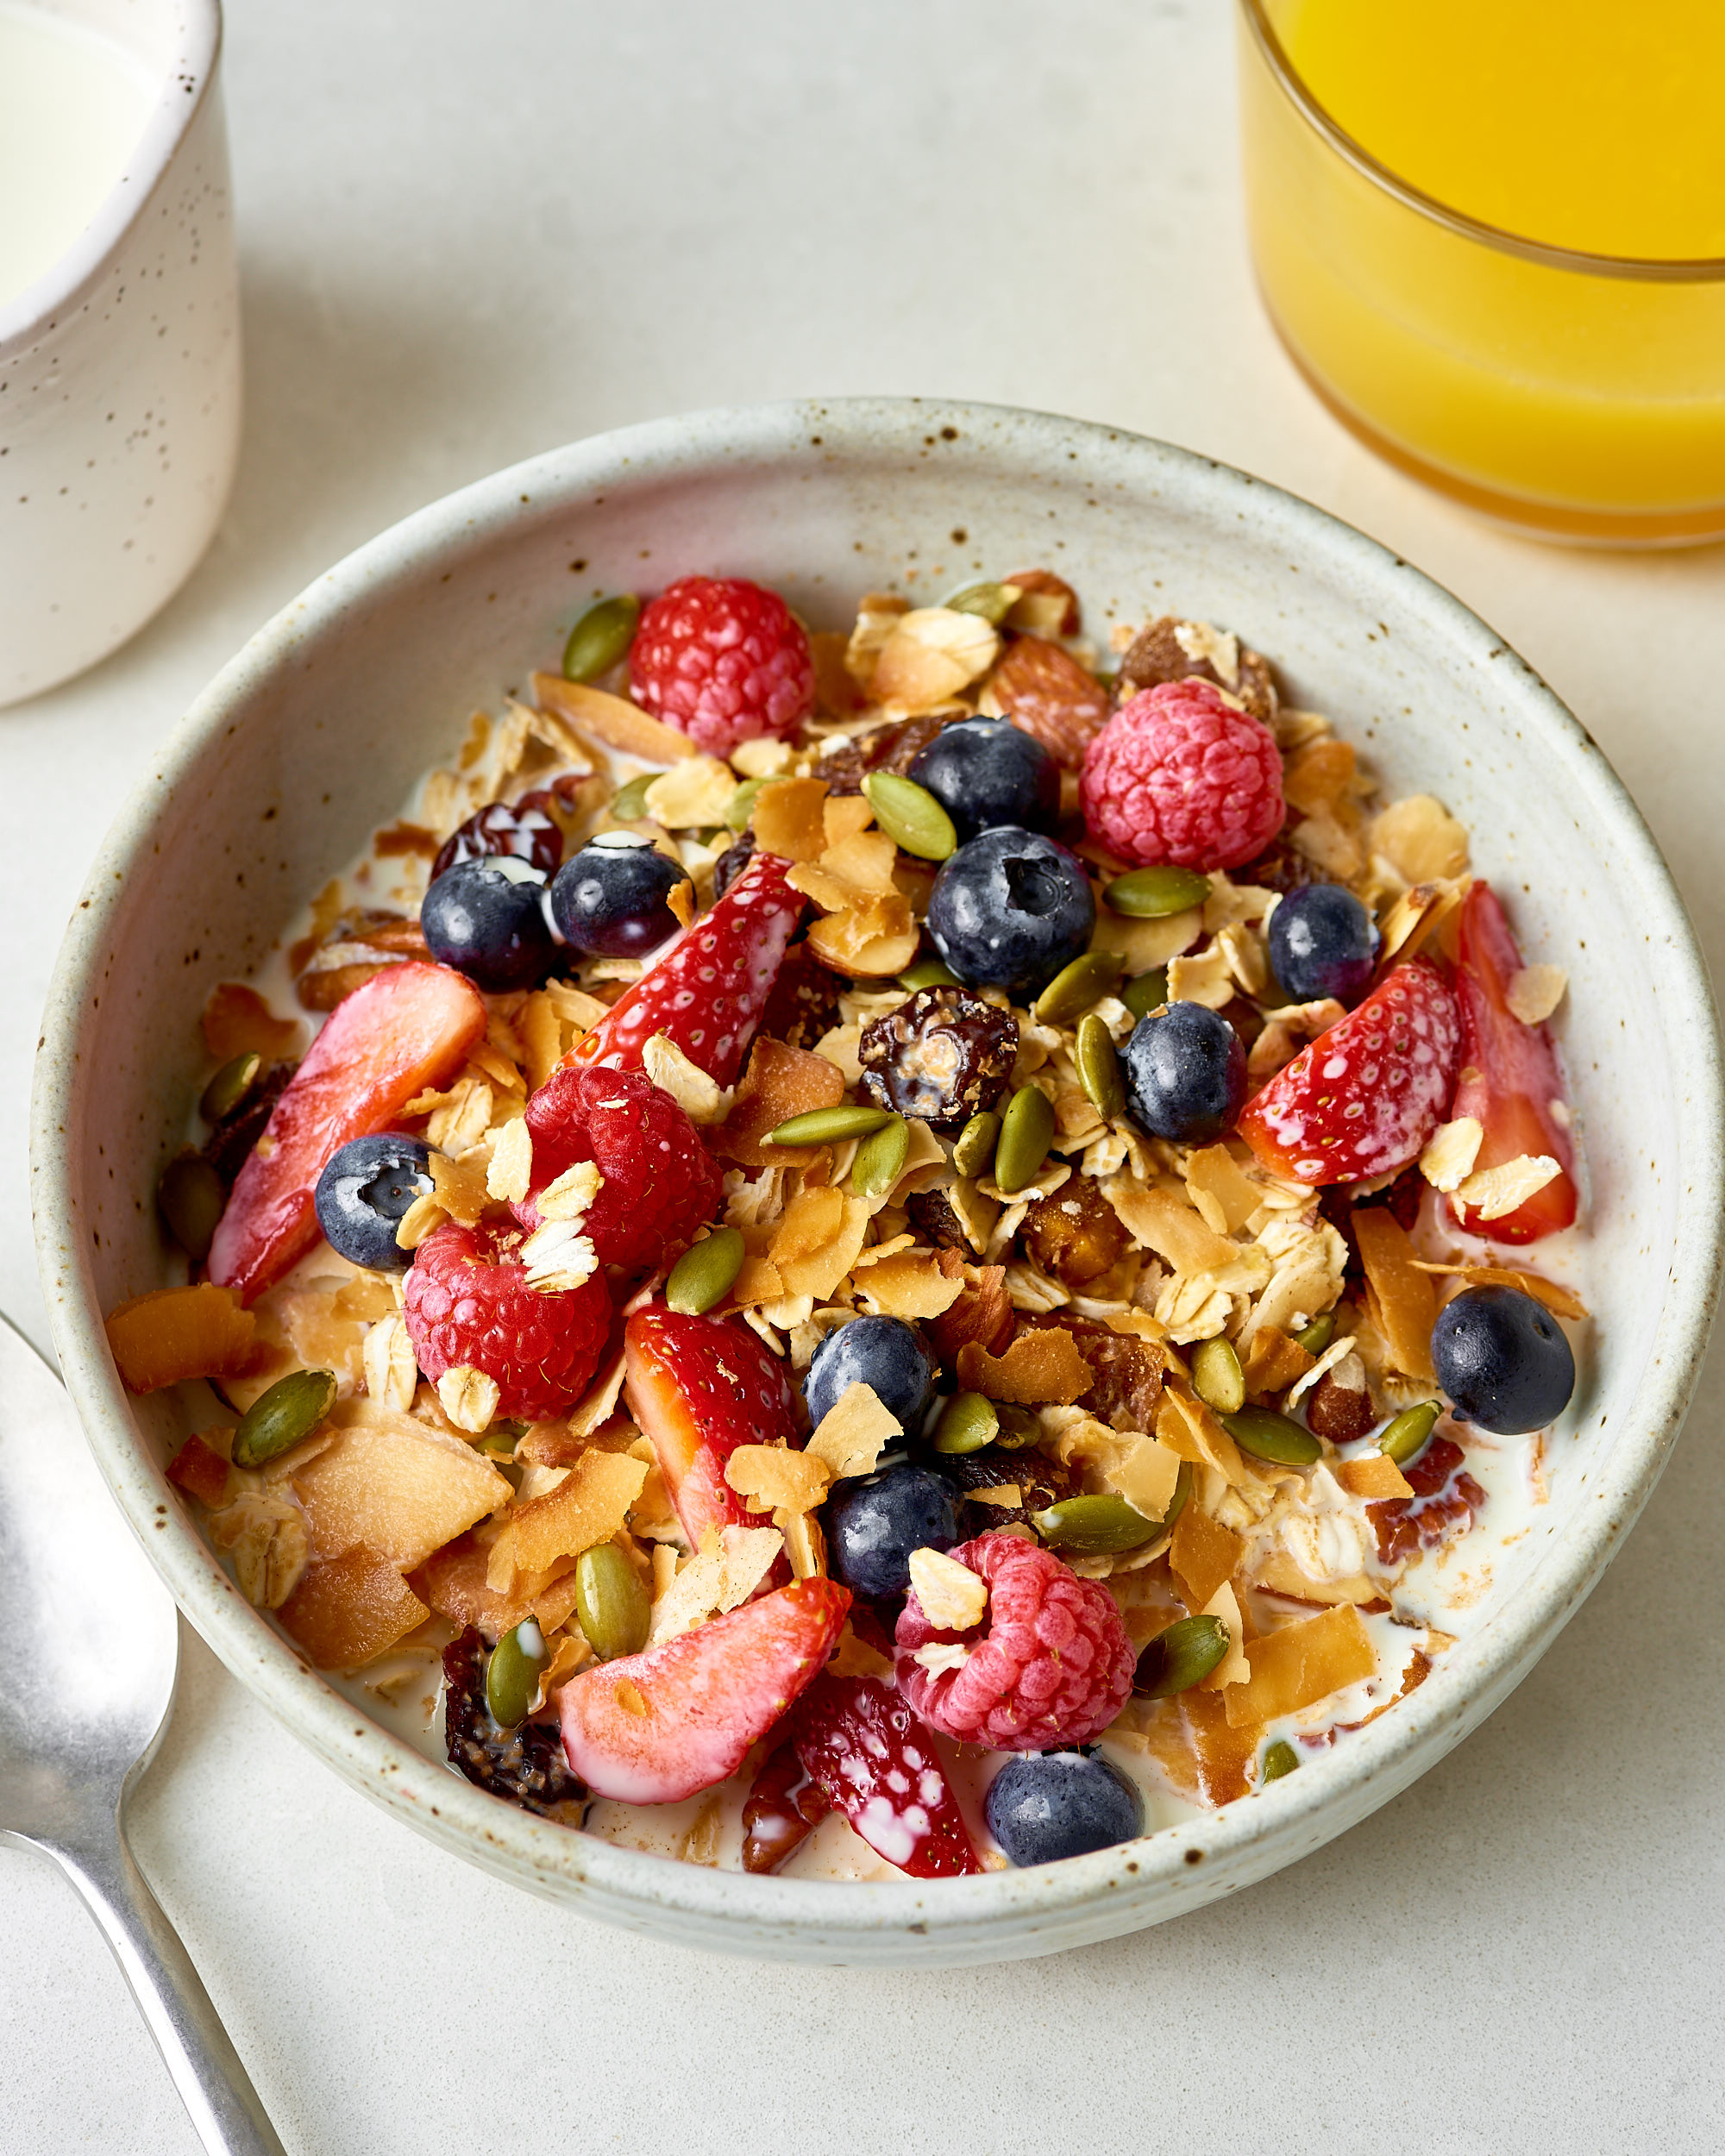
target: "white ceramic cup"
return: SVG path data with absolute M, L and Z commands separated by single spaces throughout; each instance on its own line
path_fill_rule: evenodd
M 222 29 L 219 0 L 31 0 L 34 6 L 107 37 L 140 58 L 163 85 L 124 173 L 80 236 L 48 272 L 0 309 L 0 706 L 80 673 L 122 642 L 167 602 L 206 549 L 225 504 L 237 461 L 241 407 L 240 338 L 226 137 L 217 77 Z

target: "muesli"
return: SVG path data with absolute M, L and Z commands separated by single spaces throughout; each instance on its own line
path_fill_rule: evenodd
M 650 601 L 601 601 L 525 700 L 486 716 L 254 983 L 217 984 L 204 1012 L 204 1131 L 163 1175 L 160 1208 L 192 1277 L 116 1309 L 109 1338 L 132 1390 L 183 1385 L 195 1427 L 168 1469 L 248 1596 L 323 1668 L 500 1797 L 571 1826 L 699 1862 L 835 1876 L 948 1876 L 1073 1855 L 1250 1795 L 1405 1697 L 1492 1590 L 1492 1563 L 1544 1497 L 1546 1434 L 1571 1398 L 1581 1300 L 1526 1247 L 1564 1252 L 1578 1205 L 1576 1141 L 1547 1024 L 1566 987 L 1559 968 L 1525 963 L 1463 827 L 1432 797 L 1390 799 L 1326 718 L 1284 702 L 1270 664 L 1224 629 L 1165 615 L 1088 640 L 1074 591 L 1034 569 L 926 605 L 869 594 L 848 634 L 808 633 L 777 594 L 741 580 L 688 576 Z

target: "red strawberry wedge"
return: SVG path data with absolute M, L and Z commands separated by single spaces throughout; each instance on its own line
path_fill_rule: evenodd
M 737 1322 L 706 1316 L 678 1314 L 656 1303 L 636 1313 L 626 1323 L 624 1400 L 630 1412 L 649 1438 L 686 1533 L 697 1549 L 706 1527 L 761 1523 L 724 1480 L 724 1463 L 738 1445 L 799 1442 L 791 1390 L 780 1365 L 754 1334 Z
M 237 1289 L 247 1303 L 283 1275 L 318 1238 L 313 1195 L 318 1176 L 336 1150 L 353 1138 L 387 1130 L 416 1094 L 452 1080 L 486 1029 L 486 1006 L 464 975 L 438 964 L 411 961 L 386 969 L 348 995 L 335 1008 L 278 1100 L 262 1136 L 240 1172 L 212 1242 L 208 1270 L 213 1282 Z
M 735 1082 L 806 901 L 787 881 L 790 863 L 759 851 L 715 906 L 630 989 L 570 1053 L 567 1062 L 639 1069 L 647 1041 L 662 1031 L 721 1087 Z
M 1418 960 L 1395 967 L 1374 994 L 1305 1049 L 1242 1109 L 1237 1131 L 1259 1160 L 1275 1173 L 1312 1186 L 1362 1180 L 1399 1170 L 1416 1158 L 1443 1119 L 1458 1067 L 1461 1024 L 1456 998 L 1435 968 Z
M 919 1878 L 977 1874 L 982 1869 L 931 1736 L 900 1695 L 878 1679 L 822 1677 L 800 1701 L 792 1724 L 794 1745 L 809 1777 L 870 1847 L 902 1871 Z
M 608 1662 L 576 1676 L 557 1692 L 563 1746 L 570 1767 L 596 1796 L 641 1805 L 674 1802 L 722 1781 L 739 1767 L 750 1745 L 768 1731 L 821 1670 L 837 1640 L 852 1598 L 847 1589 L 818 1576 L 774 1591 L 640 1654 Z
M 1507 1000 L 1511 982 L 1521 968 L 1521 956 L 1496 895 L 1484 881 L 1475 881 L 1464 904 L 1458 923 L 1457 987 L 1462 1018 L 1462 1072 L 1451 1115 L 1477 1119 L 1484 1133 L 1474 1167 L 1482 1170 L 1526 1156 L 1555 1158 L 1562 1171 L 1512 1213 L 1487 1221 L 1452 1199 L 1455 1216 L 1464 1229 L 1498 1243 L 1523 1245 L 1573 1224 L 1577 1209 L 1574 1152 L 1563 1079 L 1545 1026 L 1529 1026 L 1515 1015 Z

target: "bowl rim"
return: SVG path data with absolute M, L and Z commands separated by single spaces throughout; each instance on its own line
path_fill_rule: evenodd
M 490 475 L 417 511 L 345 557 L 255 634 L 173 728 L 104 842 L 55 963 L 35 1069 L 30 1135 L 33 1203 L 43 1290 L 64 1376 L 104 1478 L 181 1608 L 214 1652 L 311 1749 L 358 1787 L 452 1849 L 518 1883 L 625 1924 L 735 1951 L 840 1958 L 889 1932 L 919 1935 L 898 1958 L 938 1962 L 1038 1952 L 1140 1927 L 1174 1909 L 1137 1908 L 1161 1890 L 1179 1907 L 1210 1898 L 1202 1883 L 1228 1865 L 1252 1878 L 1319 1846 L 1414 1777 L 1505 1696 L 1585 1597 L 1653 1489 L 1681 1426 L 1705 1349 L 1725 1251 L 1725 1098 L 1713 996 L 1694 931 L 1650 831 L 1596 743 L 1540 678 L 1470 609 L 1395 553 L 1315 505 L 1201 454 L 1095 423 L 957 399 L 858 398 L 794 400 L 664 418 L 586 438 Z M 70 1144 L 79 1065 L 113 924 L 169 799 L 280 669 L 345 615 L 428 582 L 559 501 L 573 512 L 596 491 L 786 459 L 819 435 L 825 460 L 915 448 L 942 425 L 986 445 L 1022 476 L 1125 457 L 1142 490 L 1189 498 L 1216 520 L 1276 518 L 1283 538 L 1365 588 L 1416 597 L 1438 640 L 1467 661 L 1490 661 L 1493 686 L 1584 793 L 1632 878 L 1670 1037 L 1684 1038 L 1687 1109 L 1670 1285 L 1636 1399 L 1634 1428 L 1621 1430 L 1600 1470 L 1595 1501 L 1494 1617 L 1446 1652 L 1417 1692 L 1354 1737 L 1245 1801 L 1138 1840 L 1051 1865 L 954 1880 L 831 1883 L 723 1872 L 579 1835 L 490 1798 L 356 1710 L 247 1603 L 177 1503 L 135 1420 L 106 1346 L 85 1234 L 77 1219 Z
M 220 60 L 223 26 L 220 0 L 171 0 L 179 22 L 172 41 L 173 51 L 142 131 L 115 183 L 77 238 L 39 277 L 0 306 L 0 365 L 26 352 L 93 289 L 131 229 L 138 223 L 211 93 Z

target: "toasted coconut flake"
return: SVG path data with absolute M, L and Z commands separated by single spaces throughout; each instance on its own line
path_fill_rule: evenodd
M 812 1052 L 833 1064 L 848 1085 L 859 1085 L 861 1081 L 860 1044 L 862 1027 L 856 1023 L 833 1027 L 816 1043 Z
M 835 843 L 826 844 L 817 861 L 803 863 L 793 869 L 787 881 L 828 910 L 841 910 L 864 900 L 894 893 L 897 850 L 893 840 L 881 830 L 853 831 Z
M 1468 831 L 1431 796 L 1416 794 L 1393 804 L 1371 822 L 1368 842 L 1372 854 L 1383 856 L 1407 884 L 1414 885 L 1465 875 L 1469 867 Z
M 797 1580 L 827 1575 L 827 1550 L 823 1531 L 815 1514 L 792 1514 L 784 1524 L 783 1532 L 787 1552 L 794 1576 Z
M 956 1358 L 960 1387 L 1009 1404 L 1071 1403 L 1094 1382 L 1091 1369 L 1073 1334 L 1061 1327 L 1019 1331 L 1004 1354 L 996 1357 L 974 1339 L 960 1348 Z
M 1359 787 L 1357 758 L 1352 745 L 1328 735 L 1302 745 L 1285 758 L 1283 792 L 1290 805 L 1305 816 L 1341 810 Z
M 1262 1199 L 1262 1188 L 1252 1181 L 1226 1144 L 1218 1144 L 1194 1151 L 1186 1156 L 1184 1170 L 1188 1192 L 1195 1205 L 1201 1194 L 1213 1200 L 1221 1216 L 1220 1225 L 1213 1219 L 1209 1224 L 1216 1233 L 1237 1234 L 1245 1227 Z
M 1170 1569 L 1190 1611 L 1199 1614 L 1208 1610 L 1216 1593 L 1233 1575 L 1239 1566 L 1245 1546 L 1241 1537 L 1194 1504 L 1188 1503 L 1176 1520 L 1168 1553 Z
M 1233 1489 L 1246 1485 L 1251 1476 L 1233 1439 L 1203 1403 L 1170 1387 L 1164 1389 L 1157 1412 L 1156 1435 L 1178 1458 L 1213 1470 Z
M 795 863 L 816 862 L 828 846 L 822 810 L 828 792 L 826 782 L 819 778 L 776 778 L 763 787 L 755 800 L 751 819 L 759 849 Z
M 488 1197 L 501 1203 L 524 1200 L 530 1182 L 533 1150 L 531 1134 L 524 1119 L 517 1119 L 503 1125 L 497 1135 L 486 1172 L 486 1191 Z
M 530 1574 L 545 1571 L 560 1558 L 574 1557 L 611 1539 L 622 1529 L 646 1482 L 647 1463 L 626 1454 L 593 1450 L 586 1451 L 561 1483 L 550 1493 L 516 1505 L 492 1547 L 487 1567 L 487 1583 L 494 1590 L 508 1592 L 517 1570 Z
M 875 699 L 899 716 L 918 716 L 947 702 L 988 671 L 1000 650 L 1000 638 L 990 624 L 981 617 L 936 606 L 902 613 L 892 624 L 876 658 L 870 683 Z
M 688 1631 L 748 1599 L 766 1576 L 786 1545 L 777 1527 L 731 1527 L 723 1532 L 710 1526 L 704 1535 L 700 1550 L 678 1570 L 654 1601 L 648 1645 L 654 1646 Z
M 458 1080 L 443 1103 L 431 1111 L 425 1137 L 433 1149 L 453 1160 L 480 1144 L 488 1134 L 494 1103 L 493 1088 L 485 1078 L 470 1074 Z
M 1356 1608 L 1345 1603 L 1306 1620 L 1284 1626 L 1248 1644 L 1245 1651 L 1251 1672 L 1249 1683 L 1232 1685 L 1223 1695 L 1230 1727 L 1270 1721 L 1314 1704 L 1339 1689 L 1376 1674 L 1377 1655 Z
M 1465 1287 L 1500 1285 L 1515 1288 L 1540 1301 L 1558 1317 L 1578 1320 L 1589 1315 L 1584 1301 L 1568 1287 L 1523 1269 L 1484 1265 L 1452 1265 L 1414 1261 L 1420 1270 L 1435 1277 L 1452 1279 L 1457 1284 L 1456 1292 Z
M 1386 1206 L 1356 1207 L 1351 1219 L 1366 1276 L 1367 1313 L 1396 1369 L 1411 1379 L 1429 1382 L 1433 1376 L 1430 1356 L 1430 1335 L 1438 1311 L 1431 1279 L 1419 1268 L 1409 1238 Z
M 1552 1156 L 1523 1155 L 1494 1167 L 1476 1170 L 1458 1185 L 1454 1194 L 1457 1200 L 1484 1221 L 1509 1215 L 1563 1172 L 1560 1163 Z
M 405 1414 L 411 1407 L 419 1379 L 412 1342 L 401 1317 L 392 1315 L 372 1325 L 366 1334 L 361 1355 L 367 1395 L 385 1406 Z
M 856 1634 L 847 1621 L 827 1666 L 835 1677 L 873 1677 L 890 1681 L 893 1676 L 893 1663 Z
M 909 602 L 895 594 L 866 594 L 859 605 L 855 624 L 847 644 L 844 659 L 845 671 L 865 693 L 871 692 L 880 654 L 900 619 L 909 611 Z
M 723 1088 L 688 1057 L 668 1035 L 662 1032 L 650 1037 L 642 1048 L 643 1067 L 654 1083 L 676 1100 L 693 1124 L 707 1126 L 723 1122 L 730 1112 L 735 1099 L 735 1088 Z
M 971 1490 L 966 1493 L 969 1501 L 1002 1508 L 1015 1509 L 1023 1505 L 1023 1493 L 1021 1486 L 1017 1484 L 1002 1484 Z
M 434 1150 L 430 1162 L 430 1174 L 434 1187 L 432 1196 L 448 1217 L 469 1228 L 477 1225 L 488 1203 L 488 1170 L 486 1162 L 477 1158 L 455 1159 Z
M 791 762 L 793 752 L 789 743 L 770 736 L 762 736 L 739 743 L 729 759 L 735 771 L 743 778 L 767 778 L 784 772 Z
M 531 679 L 538 719 L 561 723 L 550 728 L 551 745 L 568 754 L 571 761 L 591 760 L 591 743 L 583 738 L 583 731 L 623 752 L 654 763 L 670 764 L 697 755 L 694 742 L 625 699 L 556 675 L 536 672 Z
M 1201 1682 L 1205 1689 L 1220 1692 L 1227 1686 L 1250 1682 L 1251 1666 L 1246 1658 L 1243 1621 L 1239 1604 L 1233 1585 L 1226 1581 L 1218 1586 L 1199 1614 L 1220 1619 L 1226 1628 L 1229 1648 L 1221 1664 Z
M 828 1300 L 849 1272 L 861 1250 L 872 1215 L 869 1203 L 829 1188 L 805 1188 L 786 1210 L 768 1246 L 768 1257 L 778 1271 L 786 1296 Z
M 1148 1519 L 1161 1520 L 1172 1500 L 1181 1463 L 1179 1456 L 1154 1436 L 1141 1435 L 1102 1470 L 1107 1485 Z
M 320 1669 L 358 1668 L 372 1662 L 424 1621 L 430 1611 L 406 1585 L 396 1566 L 377 1551 L 355 1546 L 329 1560 L 310 1563 L 281 1607 L 279 1615 L 284 1627 Z
M 483 1434 L 495 1417 L 500 1396 L 496 1379 L 470 1366 L 456 1366 L 447 1370 L 436 1384 L 439 1400 L 448 1420 L 459 1429 L 474 1435 Z
M 1414 1492 L 1396 1463 L 1380 1452 L 1337 1463 L 1334 1472 L 1339 1483 L 1351 1495 L 1374 1501 L 1407 1499 Z
M 1342 1335 L 1333 1340 L 1329 1346 L 1290 1386 L 1284 1401 L 1284 1411 L 1291 1413 L 1302 1399 L 1330 1373 L 1336 1370 L 1354 1354 L 1358 1341 L 1352 1335 Z M 1358 1383 L 1353 1383 L 1350 1388 L 1358 1389 Z M 1339 1382 L 1350 1382 L 1339 1378 Z
M 1208 1226 L 1197 1209 L 1182 1195 L 1164 1188 L 1145 1188 L 1128 1172 L 1105 1180 L 1101 1188 L 1123 1224 L 1136 1240 L 1167 1261 L 1176 1273 L 1193 1275 L 1222 1273 L 1241 1257 L 1241 1247 Z
M 929 1251 L 907 1251 L 886 1258 L 861 1273 L 856 1283 L 859 1299 L 867 1312 L 913 1320 L 935 1319 L 950 1309 L 963 1292 L 963 1280 L 949 1278 L 942 1272 L 937 1257 Z
M 985 1580 L 964 1564 L 935 1548 L 921 1547 L 912 1551 L 908 1560 L 910 1584 L 929 1622 L 939 1631 L 965 1632 L 980 1623 L 988 1606 L 988 1594 Z
M 835 1481 L 870 1473 L 883 1449 L 894 1438 L 902 1435 L 902 1427 L 869 1384 L 858 1382 L 849 1386 L 816 1427 L 807 1442 L 804 1456 L 821 1462 Z
M 776 1445 L 754 1445 L 737 1446 L 724 1463 L 727 1484 L 747 1501 L 750 1511 L 791 1514 L 810 1512 L 823 1501 L 834 1476 L 826 1460 L 808 1453 Z
M 605 1179 L 591 1160 L 575 1163 L 560 1175 L 538 1194 L 536 1207 L 541 1222 L 572 1224 L 580 1221 L 592 1206 Z
M 1443 1125 L 1434 1132 L 1420 1156 L 1419 1165 L 1423 1177 L 1437 1190 L 1446 1193 L 1456 1190 L 1471 1173 L 1483 1138 L 1483 1125 L 1474 1117 L 1463 1117 Z
M 1261 1397 L 1282 1393 L 1314 1366 L 1314 1357 L 1274 1324 L 1259 1326 L 1241 1360 L 1248 1394 Z
M 1380 924 L 1379 973 L 1394 960 L 1411 958 L 1433 940 L 1461 905 L 1470 886 L 1466 879 L 1442 880 L 1416 884 L 1396 897 Z
M 328 1441 L 313 1456 L 298 1448 L 288 1460 L 292 1488 L 305 1514 L 317 1556 L 328 1558 L 361 1544 L 385 1556 L 403 1571 L 410 1570 L 508 1500 L 510 1484 L 465 1441 L 367 1398 L 339 1403 L 332 1412 Z
M 646 815 L 668 830 L 674 831 L 720 824 L 738 783 L 729 765 L 717 758 L 699 754 L 686 756 L 650 783 L 644 794 Z

